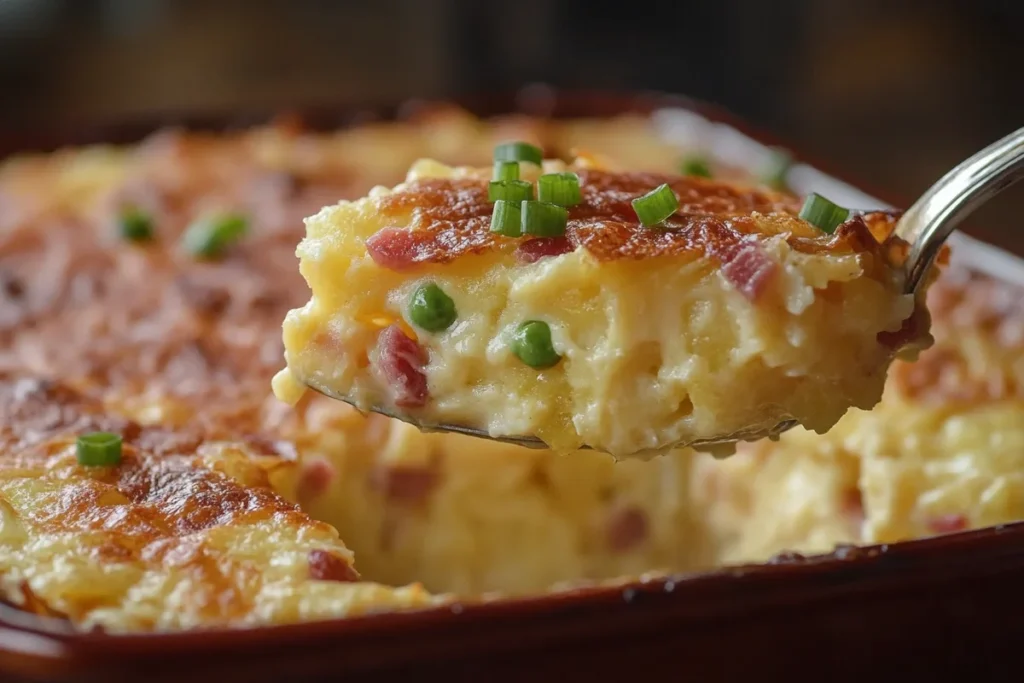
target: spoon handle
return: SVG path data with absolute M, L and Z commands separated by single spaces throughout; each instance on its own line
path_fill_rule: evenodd
M 1024 176 L 1024 128 L 1021 128 L 983 149 L 948 172 L 921 196 L 904 214 L 895 230 L 895 234 L 910 244 L 909 256 L 905 266 L 907 275 L 905 287 L 908 292 L 916 292 L 945 241 L 957 225 L 970 213 L 989 199 Z

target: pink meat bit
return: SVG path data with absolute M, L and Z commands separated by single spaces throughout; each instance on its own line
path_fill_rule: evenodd
M 778 270 L 777 264 L 768 256 L 759 242 L 755 239 L 745 239 L 721 256 L 722 264 L 721 271 L 728 281 L 734 286 L 750 301 L 756 301 L 763 293 Z
M 865 520 L 865 513 L 863 497 L 861 491 L 857 488 L 853 488 L 844 492 L 841 497 L 839 507 L 841 513 L 853 524 L 860 525 Z
M 315 460 L 304 464 L 298 481 L 296 494 L 300 503 L 306 503 L 326 492 L 335 475 L 335 469 L 330 463 L 320 460 Z
M 649 524 L 646 512 L 637 506 L 631 505 L 614 510 L 608 518 L 606 529 L 606 541 L 610 550 L 614 552 L 625 552 L 636 547 L 645 541 L 649 534 Z
M 574 248 L 568 238 L 563 237 L 536 238 L 523 241 L 516 249 L 515 256 L 520 263 L 533 263 L 545 257 L 556 256 L 572 252 Z
M 329 551 L 317 549 L 309 552 L 307 557 L 309 568 L 309 577 L 314 580 L 341 582 L 356 582 L 360 580 L 360 576 L 347 561 Z
M 375 263 L 381 267 L 396 271 L 405 270 L 415 266 L 419 252 L 416 242 L 411 237 L 410 231 L 400 228 L 383 228 L 365 240 L 365 244 L 367 251 Z
M 943 534 L 952 533 L 965 530 L 968 526 L 968 522 L 965 516 L 960 514 L 945 514 L 932 517 L 927 520 L 926 525 L 929 531 L 936 534 Z
M 376 468 L 371 476 L 371 485 L 378 490 L 382 491 L 388 499 L 396 502 L 419 503 L 426 500 L 439 483 L 439 474 L 435 468 L 423 466 L 409 465 L 392 465 Z
M 392 391 L 395 404 L 400 407 L 420 407 L 425 404 L 428 394 L 427 378 L 424 372 L 424 367 L 428 361 L 427 353 L 420 345 L 406 335 L 398 325 L 391 325 L 383 330 L 378 337 L 378 350 L 377 367 Z

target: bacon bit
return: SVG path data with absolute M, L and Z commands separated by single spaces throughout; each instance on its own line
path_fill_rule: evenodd
M 378 467 L 372 474 L 371 482 L 374 487 L 382 492 L 390 500 L 408 503 L 418 503 L 424 501 L 437 485 L 439 478 L 438 472 L 433 468 L 421 466 L 400 465 Z
M 226 284 L 217 282 L 211 278 L 204 278 L 192 276 L 188 274 L 183 274 L 175 278 L 174 282 L 176 287 L 186 304 L 202 315 L 216 316 L 221 314 L 227 309 L 231 302 L 231 294 Z
M 307 502 L 325 492 L 335 476 L 335 468 L 328 462 L 321 460 L 315 460 L 304 464 L 297 484 L 296 495 L 300 504 Z
M 367 251 L 375 263 L 381 267 L 396 271 L 406 270 L 416 265 L 421 250 L 414 238 L 414 233 L 402 228 L 383 228 L 368 238 L 365 243 Z
M 744 239 L 731 254 L 723 255 L 721 272 L 726 278 L 731 283 L 750 301 L 756 301 L 763 292 L 777 271 L 777 265 L 764 251 L 758 241 Z
M 532 263 L 549 256 L 557 256 L 571 252 L 575 249 L 568 239 L 564 237 L 538 238 L 530 239 L 522 242 L 516 249 L 515 254 L 518 261 L 522 263 Z
M 948 514 L 932 517 L 927 520 L 926 525 L 929 531 L 936 534 L 943 534 L 952 533 L 965 530 L 968 526 L 968 522 L 965 516 L 960 514 Z
M 360 580 L 360 576 L 347 561 L 328 551 L 322 550 L 313 550 L 308 553 L 309 577 L 314 580 L 342 582 L 356 582 Z
M 852 488 L 845 491 L 842 495 L 839 507 L 842 514 L 853 524 L 859 525 L 864 521 L 865 515 L 862 492 L 857 488 Z
M 606 528 L 606 540 L 609 548 L 614 552 L 625 552 L 639 545 L 649 536 L 649 526 L 647 516 L 645 512 L 637 506 L 632 505 L 614 511 L 609 517 Z
M 420 407 L 425 404 L 428 393 L 427 378 L 423 371 L 428 359 L 426 351 L 404 333 L 398 325 L 391 325 L 383 330 L 378 338 L 378 355 L 377 366 L 390 386 L 394 395 L 395 405 L 402 407 Z

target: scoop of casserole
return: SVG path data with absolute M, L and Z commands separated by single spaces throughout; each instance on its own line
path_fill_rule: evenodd
M 300 268 L 313 293 L 308 304 L 289 313 L 283 325 L 288 369 L 274 378 L 277 396 L 294 403 L 307 382 L 351 399 L 361 408 L 383 408 L 424 425 L 459 424 L 500 436 L 535 435 L 558 452 L 587 446 L 619 456 L 650 453 L 724 435 L 761 433 L 790 418 L 816 432 L 826 432 L 850 407 L 869 408 L 879 401 L 888 365 L 900 351 L 929 345 L 927 316 L 904 291 L 886 240 L 896 220 L 889 213 L 854 215 L 825 231 L 798 217 L 801 203 L 791 195 L 703 178 L 606 171 L 587 163 L 543 162 L 543 169 L 523 163 L 522 187 L 539 175 L 575 178 L 579 196 L 564 209 L 539 200 L 521 204 L 524 233 L 530 211 L 565 212 L 560 232 L 541 222 L 534 234 L 502 235 L 490 169 L 457 168 L 421 160 L 397 188 L 377 187 L 365 198 L 328 207 L 306 221 L 307 235 L 299 246 Z M 675 198 L 677 206 L 657 224 L 647 225 L 635 200 L 656 189 Z

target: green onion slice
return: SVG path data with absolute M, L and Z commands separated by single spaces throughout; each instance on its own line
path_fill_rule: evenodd
M 502 200 L 498 200 L 494 202 L 494 207 L 492 213 L 490 231 L 499 234 L 509 237 L 517 237 L 521 236 L 521 203 Z
M 498 161 L 494 162 L 493 180 L 498 181 L 515 181 L 520 179 L 520 167 L 518 161 Z
M 488 201 L 493 202 L 500 200 L 518 203 L 524 201 L 533 199 L 533 187 L 532 183 L 518 180 L 509 180 L 507 181 L 493 181 L 489 183 L 488 192 Z
M 761 179 L 764 184 L 769 187 L 776 190 L 781 191 L 788 189 L 787 176 L 789 171 L 793 164 L 793 159 L 790 153 L 783 149 L 779 148 L 773 148 L 771 157 L 764 170 L 761 175 Z
M 814 225 L 824 232 L 831 234 L 835 231 L 837 227 L 849 218 L 850 210 L 839 206 L 827 199 L 815 193 L 808 195 L 799 214 L 800 218 Z
M 153 221 L 149 215 L 136 208 L 128 208 L 123 210 L 119 217 L 118 226 L 120 235 L 124 240 L 132 242 L 143 242 L 150 241 L 154 235 Z
M 710 167 L 707 161 L 702 157 L 693 156 L 684 160 L 681 165 L 681 173 L 686 176 L 712 178 L 712 173 Z
M 527 321 L 520 325 L 513 334 L 511 348 L 514 355 L 527 365 L 536 369 L 542 369 L 554 366 L 560 361 L 561 357 L 554 349 L 549 325 L 542 321 Z
M 565 234 L 568 217 L 567 209 L 558 205 L 540 201 L 523 201 L 521 209 L 522 233 L 542 237 L 557 237 Z
M 679 201 L 675 194 L 667 184 L 663 184 L 650 192 L 632 201 L 632 205 L 641 223 L 647 227 L 652 227 L 660 224 L 675 213 L 679 206 Z
M 194 255 L 201 258 L 216 258 L 222 255 L 230 245 L 241 239 L 248 230 L 248 222 L 245 217 L 237 214 L 224 214 L 198 220 L 190 225 L 183 237 L 185 248 Z
M 538 200 L 566 207 L 570 207 L 581 203 L 582 199 L 579 178 L 575 173 L 567 172 L 561 173 L 543 174 L 538 180 Z
M 512 142 L 503 144 L 497 146 L 494 151 L 494 162 L 508 161 L 527 162 L 540 166 L 543 160 L 543 152 L 539 147 L 523 142 Z
M 122 451 L 122 437 L 116 434 L 105 432 L 95 432 L 78 437 L 76 444 L 76 452 L 78 464 L 85 466 L 111 466 L 116 465 L 121 461 Z
M 412 297 L 408 309 L 409 318 L 415 325 L 429 332 L 441 332 L 451 326 L 457 318 L 457 313 L 454 301 L 435 283 L 428 283 L 417 288 Z

